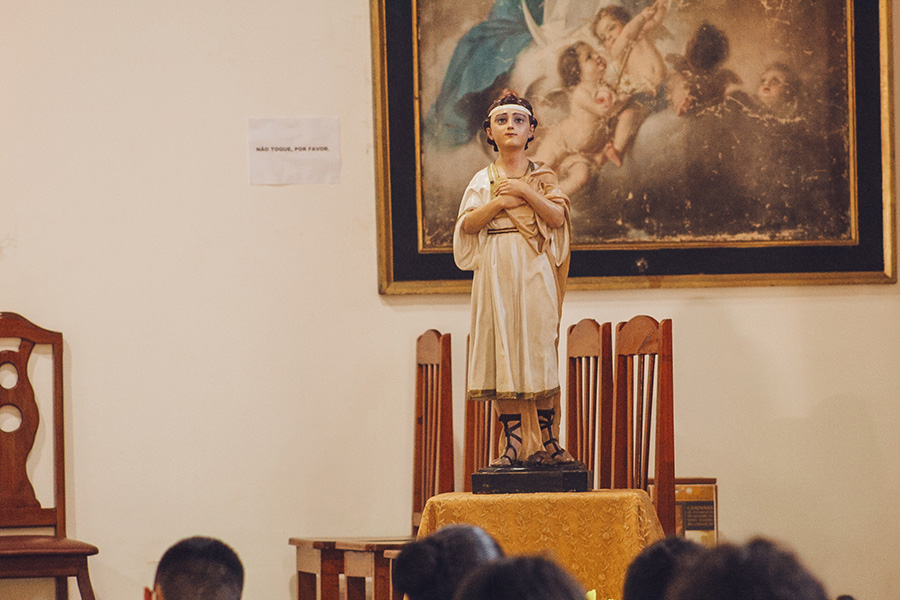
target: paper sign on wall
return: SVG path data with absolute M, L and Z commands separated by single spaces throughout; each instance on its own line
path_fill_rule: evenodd
M 251 118 L 248 123 L 249 155 L 249 172 L 251 185 L 318 184 L 338 183 L 340 175 L 339 122 L 338 117 L 307 117 L 303 118 Z

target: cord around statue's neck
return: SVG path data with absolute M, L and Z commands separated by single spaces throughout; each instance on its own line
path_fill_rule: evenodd
M 518 179 L 524 177 L 529 172 L 532 163 L 523 151 L 516 151 L 507 156 L 502 153 L 500 157 L 495 161 L 495 165 L 502 176 L 511 179 Z

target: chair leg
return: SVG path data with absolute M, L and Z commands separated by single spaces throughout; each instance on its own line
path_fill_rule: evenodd
M 340 592 L 340 575 L 344 569 L 344 560 L 342 551 L 331 549 L 323 549 L 321 552 L 321 569 L 319 579 L 321 600 L 339 600 Z
M 76 578 L 81 598 L 81 600 L 95 600 L 94 594 L 90 580 L 87 564 L 85 563 L 83 566 L 79 568 Z
M 55 578 L 55 596 L 56 600 L 68 600 L 68 578 L 64 576 Z
M 298 571 L 298 600 L 317 600 L 317 575 L 314 573 L 310 573 Z
M 346 586 L 346 592 L 347 600 L 366 600 L 366 577 L 345 576 Z
M 392 596 L 391 583 L 391 567 L 389 559 L 385 557 L 383 552 L 380 551 L 375 553 L 374 560 L 373 595 L 373 600 L 391 600 Z

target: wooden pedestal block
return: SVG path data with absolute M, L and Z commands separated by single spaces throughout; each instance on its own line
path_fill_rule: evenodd
M 577 461 L 571 464 L 546 466 L 487 467 L 480 469 L 471 476 L 473 494 L 556 492 L 582 492 L 591 489 L 592 474 L 583 463 Z

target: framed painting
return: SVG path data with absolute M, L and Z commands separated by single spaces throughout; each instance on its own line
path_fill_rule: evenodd
M 744 0 L 466 0 L 373 0 L 372 16 L 379 269 L 379 292 L 389 294 L 466 292 L 472 275 L 455 267 L 451 240 L 461 197 L 471 176 L 494 160 L 481 127 L 489 103 L 507 88 L 530 99 L 539 122 L 530 154 L 555 169 L 570 201 L 572 219 L 570 289 L 884 283 L 896 282 L 891 59 L 891 0 L 855 0 L 751 2 Z

